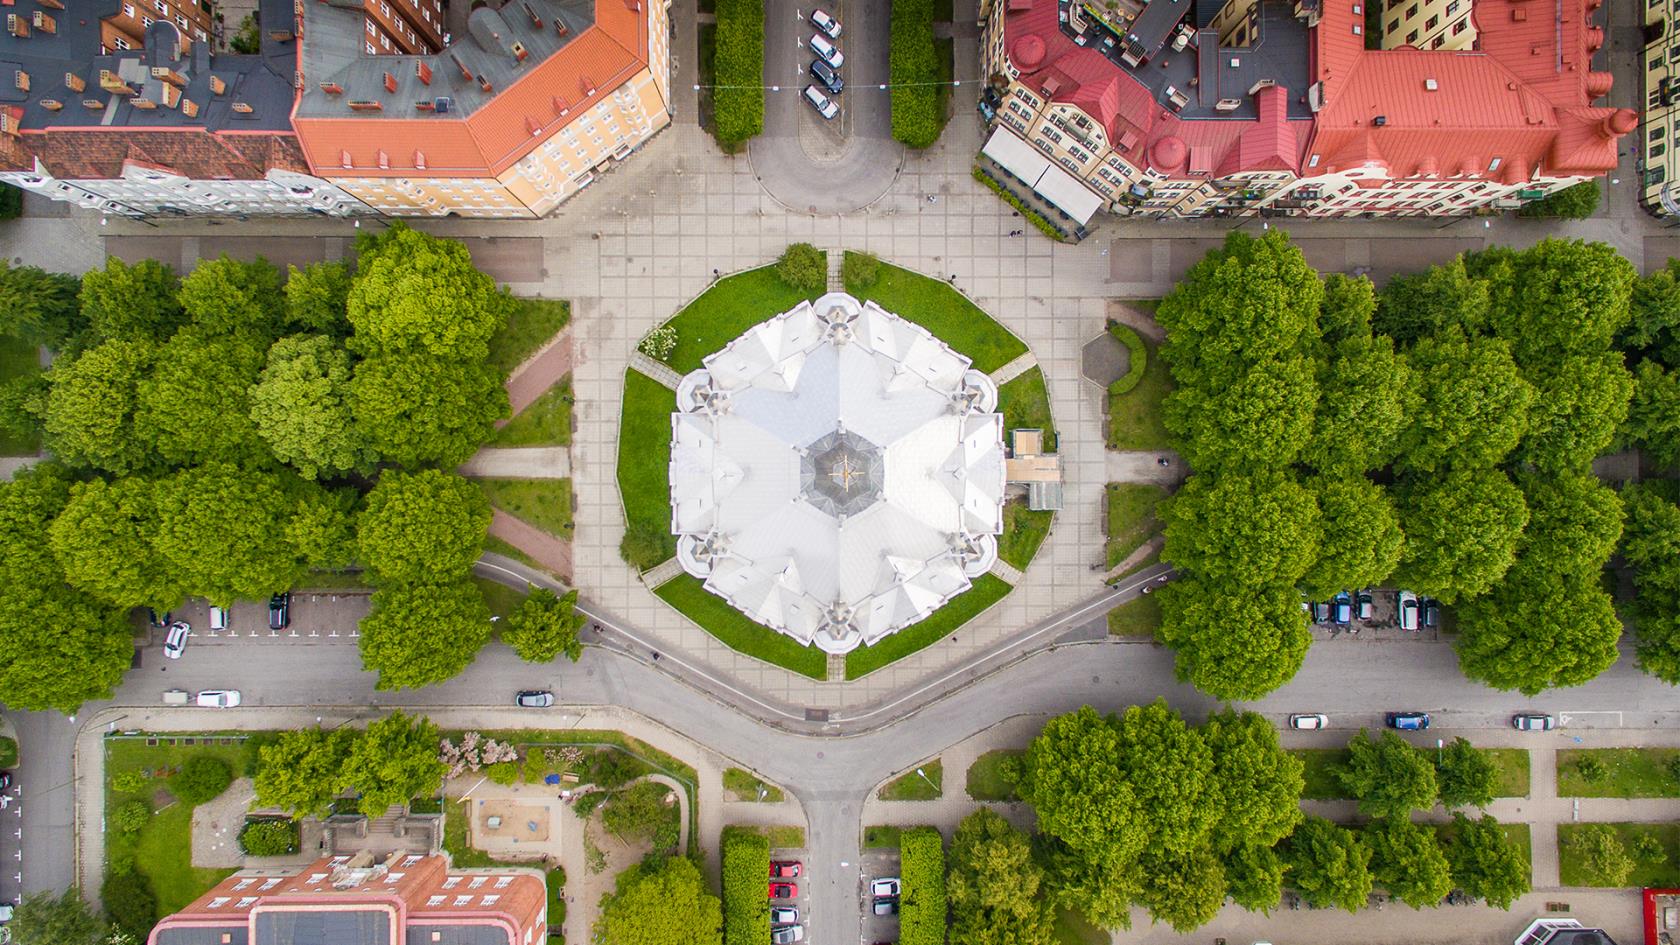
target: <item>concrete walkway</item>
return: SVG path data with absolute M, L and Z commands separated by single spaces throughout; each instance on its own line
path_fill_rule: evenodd
M 1033 353 L 1028 350 L 992 372 L 989 377 L 996 385 L 1000 387 L 1037 366 L 1038 362 Z
M 516 416 L 562 378 L 571 373 L 573 356 L 572 329 L 569 325 L 523 363 L 514 369 L 505 385 L 509 396 L 511 412 L 509 416 Z
M 550 479 L 571 478 L 571 461 L 569 449 L 564 447 L 523 447 L 519 448 L 483 448 L 457 470 L 461 475 L 471 478 L 528 479 Z
M 1183 482 L 1189 471 L 1186 463 L 1173 450 L 1153 451 L 1111 451 L 1106 452 L 1106 473 L 1109 482 L 1154 484 L 1175 487 Z M 1163 458 L 1168 459 L 1168 465 L 1162 466 L 1159 461 Z

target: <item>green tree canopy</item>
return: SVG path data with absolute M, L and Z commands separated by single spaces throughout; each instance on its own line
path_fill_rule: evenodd
M 146 443 L 135 432 L 135 415 L 139 405 L 138 387 L 151 370 L 156 349 L 147 342 L 122 340 L 106 342 L 55 364 L 47 375 L 52 385 L 47 400 L 44 426 L 46 447 L 59 459 L 72 466 L 93 467 L 122 475 L 145 467 L 153 462 Z
M 1608 449 L 1629 412 L 1635 385 L 1620 352 L 1604 351 L 1571 356 L 1557 362 L 1546 362 L 1528 372 L 1537 392 L 1530 414 L 1531 428 L 1519 447 L 1516 457 L 1547 471 L 1587 471 L 1593 459 Z
M 577 593 L 575 589 L 561 596 L 546 588 L 532 588 L 509 619 L 507 627 L 501 633 L 502 640 L 514 649 L 521 659 L 530 662 L 550 662 L 563 653 L 574 663 L 582 656 L 582 646 L 578 638 L 585 619 L 576 609 Z
M 1607 350 L 1616 334 L 1628 323 L 1630 295 L 1637 275 L 1632 264 L 1609 244 L 1577 240 L 1547 239 L 1512 255 L 1510 268 L 1499 270 L 1491 289 L 1490 328 L 1511 342 L 1513 357 L 1526 368 L 1536 368 L 1546 362 L 1575 355 L 1594 355 Z
M 1237 905 L 1247 910 L 1268 913 L 1280 904 L 1285 867 L 1284 862 L 1273 847 L 1254 844 L 1235 848 L 1225 855 L 1224 868 L 1228 894 Z
M 1120 774 L 1131 785 L 1133 795 L 1150 823 L 1145 850 L 1179 870 L 1193 869 L 1184 859 L 1208 845 L 1210 834 L 1223 813 L 1213 804 L 1221 793 L 1213 778 L 1214 764 L 1213 754 L 1200 730 L 1188 726 L 1180 715 L 1161 698 L 1148 705 L 1128 707 L 1118 718 Z
M 432 464 L 451 468 L 465 462 L 490 435 L 495 421 L 508 415 L 508 398 L 498 374 L 486 362 L 414 355 L 370 357 L 356 365 L 349 389 L 352 415 L 371 449 L 383 459 L 407 467 Z
M 1671 258 L 1666 266 L 1636 281 L 1631 292 L 1629 321 L 1618 340 L 1621 347 L 1644 355 L 1671 369 L 1680 367 L 1680 281 L 1676 277 L 1680 272 L 1680 260 Z
M 1646 672 L 1672 683 L 1680 682 L 1680 509 L 1651 485 L 1629 486 L 1623 494 L 1627 512 L 1627 521 L 1622 541 L 1622 552 L 1633 569 L 1636 592 L 1634 607 L 1638 637 L 1637 653 L 1640 667 Z
M 1056 941 L 1052 900 L 1047 891 L 1045 874 L 1033 857 L 1029 838 L 990 808 L 982 807 L 963 819 L 954 833 L 948 858 L 947 898 L 951 911 L 950 941 L 956 945 L 1052 945 Z
M 1497 784 L 1497 770 L 1488 753 L 1475 748 L 1465 738 L 1457 737 L 1445 747 L 1438 750 L 1435 762 L 1440 803 L 1446 808 L 1475 806 L 1484 808 L 1492 802 Z
M 1405 539 L 1399 516 L 1385 490 L 1361 475 L 1343 478 L 1322 478 L 1309 481 L 1307 485 L 1317 496 L 1323 523 L 1323 538 L 1318 559 L 1302 577 L 1302 588 L 1313 599 L 1326 599 L 1349 587 L 1379 587 L 1395 569 L 1402 555 Z
M 1226 382 L 1217 387 L 1178 386 L 1167 395 L 1163 408 L 1163 419 L 1167 429 L 1180 437 L 1186 459 L 1193 468 L 1204 471 L 1241 470 L 1286 465 L 1294 460 L 1312 434 L 1314 411 L 1318 397 L 1314 363 L 1307 355 L 1297 355 L 1263 360 L 1245 368 L 1234 369 Z
M 1385 730 L 1379 738 L 1372 740 L 1362 728 L 1359 736 L 1348 743 L 1349 759 L 1336 774 L 1345 789 L 1358 800 L 1360 812 L 1375 817 L 1406 817 L 1412 810 L 1433 808 L 1438 794 L 1434 765 L 1427 757 L 1394 732 Z
M 1665 370 L 1656 361 L 1644 360 L 1635 368 L 1633 392 L 1623 430 L 1628 439 L 1647 454 L 1658 466 L 1669 467 L 1680 463 L 1680 372 Z
M 153 542 L 160 523 L 155 482 L 141 477 L 125 477 L 111 482 L 95 479 L 73 486 L 68 504 L 48 529 L 49 544 L 68 581 L 76 587 L 122 609 L 149 606 L 161 612 L 173 609 L 184 595 L 171 564 Z
M 313 263 L 302 270 L 289 265 L 285 288 L 286 325 L 290 331 L 322 334 L 342 338 L 350 332 L 347 316 L 347 299 L 353 282 L 348 262 L 323 262 Z
M 1192 577 L 1176 581 L 1160 591 L 1163 614 L 1160 639 L 1175 650 L 1177 678 L 1219 699 L 1252 699 L 1264 696 L 1290 680 L 1300 668 L 1311 640 L 1306 616 L 1301 610 L 1299 592 L 1282 583 L 1255 588 Z
M 1317 816 L 1307 816 L 1283 845 L 1283 854 L 1289 882 L 1309 904 L 1319 907 L 1337 906 L 1351 913 L 1365 906 L 1372 887 L 1372 878 L 1369 867 L 1371 853 L 1358 834 Z
M 1327 474 L 1353 475 L 1388 464 L 1395 457 L 1401 433 L 1408 424 L 1413 376 L 1408 361 L 1394 351 L 1392 341 L 1385 336 L 1354 336 L 1334 345 L 1318 372 L 1319 401 L 1312 436 L 1302 452 L 1302 460 Z
M 359 640 L 364 667 L 379 674 L 377 688 L 383 690 L 417 688 L 453 677 L 466 669 L 490 636 L 490 613 L 476 585 L 464 580 L 457 583 L 383 586 L 373 593 L 371 611 L 361 620 Z
M 130 340 L 160 342 L 171 336 L 184 320 L 184 313 L 177 296 L 179 283 L 173 270 L 156 260 L 141 260 L 131 266 L 114 256 L 109 256 L 104 269 L 89 270 L 82 278 L 80 296 L 81 311 L 98 340 Z
M 1471 897 L 1484 899 L 1491 905 L 1501 909 L 1509 909 L 1516 899 L 1529 891 L 1531 863 L 1525 851 L 1507 839 L 1494 818 L 1484 815 L 1475 821 L 1455 812 L 1445 852 L 1450 864 L 1454 882 Z
M 298 551 L 310 570 L 339 570 L 349 567 L 356 558 L 356 545 L 353 524 L 353 513 L 360 497 L 355 489 L 347 487 L 330 490 L 322 489 L 305 489 L 291 519 L 284 528 L 285 541 Z
M 1619 655 L 1617 645 L 1622 628 L 1609 595 L 1599 586 L 1597 573 L 1550 572 L 1519 563 L 1486 595 L 1464 602 L 1459 609 L 1459 636 L 1456 647 L 1464 675 L 1500 689 L 1513 689 L 1532 696 L 1547 688 L 1585 684 L 1613 665 Z
M 1324 276 L 1324 288 L 1319 317 L 1322 338 L 1327 345 L 1336 346 L 1349 339 L 1369 337 L 1371 333 L 1371 322 L 1377 303 L 1374 284 L 1365 276 L 1351 276 L 1341 273 L 1332 273 Z
M 153 541 L 188 594 L 207 597 L 216 604 L 230 604 L 233 600 L 261 598 L 296 585 L 304 570 L 305 553 L 281 539 L 305 489 L 295 476 L 269 471 L 246 469 L 220 462 L 186 469 L 155 483 L 159 521 Z
M 1134 860 L 1148 844 L 1147 817 L 1130 782 L 1116 775 L 1121 743 L 1117 724 L 1111 718 L 1105 719 L 1088 705 L 1074 712 L 1052 718 L 1023 755 L 1015 791 L 1036 810 L 1040 832 L 1060 839 L 1078 852 L 1100 852 L 1118 862 Z
M 441 360 L 463 364 L 478 364 L 488 356 L 488 341 L 505 322 L 514 306 L 509 295 L 496 287 L 494 280 L 474 267 L 466 246 L 458 241 L 437 238 L 395 223 L 380 235 L 365 234 L 358 239 L 358 270 L 347 298 L 347 316 L 354 330 L 351 346 L 362 355 L 424 353 Z
M 1294 584 L 1319 557 L 1322 534 L 1319 508 L 1312 493 L 1289 476 L 1278 472 L 1252 475 L 1232 474 L 1216 477 L 1194 474 L 1163 509 L 1166 543 L 1162 557 L 1179 567 L 1214 581 L 1253 586 L 1274 583 Z
M 357 524 L 357 538 L 363 561 L 383 583 L 435 583 L 465 578 L 482 549 L 491 519 L 490 504 L 477 485 L 453 473 L 426 468 L 414 474 L 388 469 L 369 493 Z
M 51 943 L 55 945 L 104 945 L 107 928 L 93 913 L 77 887 L 71 887 L 56 896 L 43 891 L 26 896 L 16 909 L 9 926 L 18 943 Z
M 1143 881 L 1138 901 L 1150 911 L 1152 921 L 1166 923 L 1178 932 L 1189 932 L 1213 920 L 1224 903 L 1227 888 L 1223 865 L 1218 857 L 1205 846 L 1183 852 L 1146 854 L 1142 862 Z
M 38 711 L 51 709 L 70 715 L 85 701 L 110 697 L 129 667 L 134 651 L 131 631 L 123 610 L 98 603 L 58 583 L 39 582 L 10 585 L 0 589 L 0 700 L 14 710 Z
M 250 416 L 259 434 L 278 459 L 293 466 L 304 478 L 332 477 L 353 471 L 366 472 L 377 458 L 354 422 L 350 400 L 351 356 L 330 337 L 323 335 L 295 335 L 277 341 L 268 351 L 267 364 L 249 394 Z
M 1487 287 L 1483 282 L 1470 276 L 1462 258 L 1455 258 L 1452 262 L 1435 266 L 1423 273 L 1397 276 L 1388 281 L 1381 293 L 1372 322 L 1375 331 L 1391 337 L 1404 348 L 1422 339 L 1435 336 L 1457 325 L 1477 330 L 1487 320 L 1489 301 Z
M 1636 865 L 1623 842 L 1609 824 L 1594 823 L 1578 825 L 1564 843 L 1578 861 L 1582 870 L 1590 877 L 1593 885 L 1617 887 L 1626 885 Z
M 54 351 L 64 351 L 85 329 L 87 320 L 82 316 L 79 298 L 80 280 L 74 275 L 51 272 L 32 266 L 13 267 L 7 260 L 0 260 L 0 333 L 37 346 L 44 346 Z
M 248 390 L 259 374 L 263 358 L 261 348 L 248 337 L 212 334 L 195 327 L 184 329 L 158 349 L 149 372 L 138 384 L 134 426 L 135 435 L 161 460 L 175 467 L 210 461 L 259 462 L 268 455 L 252 421 Z
M 1551 475 L 1527 474 L 1519 479 L 1531 517 L 1519 544 L 1519 555 L 1524 565 L 1537 570 L 1578 573 L 1596 573 L 1609 559 L 1616 548 L 1622 533 L 1624 513 L 1621 498 L 1588 472 Z
M 1504 340 L 1485 337 L 1469 337 L 1457 329 L 1418 341 L 1409 356 L 1419 395 L 1409 425 L 1401 435 L 1396 464 L 1404 469 L 1430 471 L 1446 466 L 1458 468 L 1490 466 L 1504 459 L 1530 427 L 1529 411 L 1536 392 L 1517 367 Z
M 619 874 L 614 890 L 603 897 L 594 933 L 597 941 L 614 945 L 722 945 L 722 913 L 720 900 L 706 891 L 706 885 L 697 867 L 687 858 L 673 857 L 644 862 Z
M 248 262 L 235 260 L 224 254 L 217 259 L 203 260 L 180 282 L 179 299 L 187 317 L 207 335 L 243 335 L 259 348 L 264 347 L 282 332 L 285 316 L 285 297 L 282 291 L 282 276 L 277 268 L 261 258 Z
M 1406 527 L 1406 544 L 1397 572 L 1401 584 L 1448 603 L 1485 593 L 1504 575 L 1515 559 L 1517 544 L 1530 515 L 1522 493 L 1499 469 L 1455 469 L 1444 476 L 1423 478 L 1405 484 L 1397 493 L 1397 507 Z
M 361 793 L 358 809 L 369 817 L 381 817 L 390 807 L 407 803 L 410 799 L 433 796 L 441 786 L 448 767 L 439 758 L 440 734 L 437 726 L 423 716 L 411 717 L 398 710 L 386 717 L 370 723 L 362 734 L 356 738 L 344 762 L 343 781 Z
M 324 816 L 334 797 L 348 786 L 345 777 L 347 763 L 359 733 L 350 729 L 340 728 L 329 731 L 316 728 L 282 731 L 274 742 L 261 746 L 253 784 L 260 805 L 280 808 L 289 811 L 296 820 L 311 816 Z
M 1210 837 L 1215 850 L 1226 852 L 1242 847 L 1271 847 L 1290 834 L 1302 818 L 1299 802 L 1304 786 L 1302 760 L 1281 749 L 1275 725 L 1259 714 L 1228 709 L 1210 717 L 1202 732 L 1212 756 L 1211 804 L 1220 818 Z
M 49 528 L 68 504 L 71 486 L 64 469 L 56 463 L 48 462 L 21 469 L 10 481 L 0 481 L 0 579 L 0 588 L 21 583 L 57 582 L 62 575 L 47 539 Z
M 1375 881 L 1385 887 L 1391 896 L 1417 909 L 1439 905 L 1453 887 L 1452 869 L 1431 828 L 1414 823 L 1404 815 L 1377 819 L 1364 827 L 1363 838 L 1371 851 L 1370 868 Z

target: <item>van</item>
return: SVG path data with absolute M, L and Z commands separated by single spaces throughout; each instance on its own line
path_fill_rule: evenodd
M 229 620 L 229 609 L 219 606 L 211 606 L 209 613 L 209 625 L 211 631 L 219 631 L 227 629 Z
M 172 689 L 163 691 L 162 700 L 165 705 L 178 705 L 183 706 L 188 704 L 191 700 L 191 695 L 188 691 L 179 689 Z
M 1397 593 L 1397 618 L 1400 629 L 1408 631 L 1415 631 L 1419 629 L 1419 603 L 1416 593 L 1402 590 Z

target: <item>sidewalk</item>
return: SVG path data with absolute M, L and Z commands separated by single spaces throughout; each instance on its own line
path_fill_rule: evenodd
M 572 544 L 499 509 L 492 509 L 493 515 L 488 535 L 502 540 L 528 555 L 543 567 L 569 582 L 573 574 Z
M 457 470 L 461 475 L 472 478 L 535 479 L 558 479 L 571 477 L 571 461 L 569 449 L 562 447 L 537 447 L 493 448 L 487 447 L 480 450 Z
M 571 323 L 511 373 L 505 385 L 508 393 L 511 407 L 510 416 L 516 416 L 551 387 L 572 371 L 573 349 Z M 497 427 L 503 426 L 508 421 L 499 421 Z

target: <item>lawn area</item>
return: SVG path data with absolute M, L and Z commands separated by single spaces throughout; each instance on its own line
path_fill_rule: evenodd
M 1035 367 L 999 387 L 999 410 L 1003 414 L 1006 433 L 1019 429 L 1041 429 L 1044 433 L 1044 448 L 1048 453 L 1056 450 L 1056 431 L 1043 373 L 1040 368 Z
M 1004 776 L 1002 769 L 1005 763 L 1024 754 L 1024 750 L 1010 749 L 997 749 L 981 754 L 968 769 L 966 779 L 966 790 L 969 798 L 982 801 L 1012 801 L 1017 800 L 1013 787 Z
M 1154 595 L 1141 595 L 1137 598 L 1111 610 L 1108 615 L 1108 631 L 1112 636 L 1154 637 L 1160 630 L 1162 616 L 1158 597 Z
M 548 569 L 524 552 L 503 540 L 492 536 L 486 536 L 484 547 L 485 552 L 498 554 L 515 560 L 544 573 L 551 573 Z
M 1347 761 L 1349 754 L 1345 749 L 1290 749 L 1289 753 L 1303 761 L 1305 787 L 1302 798 L 1312 800 L 1331 800 L 1346 799 L 1348 795 L 1335 775 L 1335 770 Z M 1522 749 L 1485 749 L 1478 749 L 1493 761 L 1496 771 L 1495 797 L 1523 797 L 1529 794 L 1529 753 Z M 1433 752 L 1433 747 L 1419 751 Z
M 505 376 L 522 363 L 558 333 L 570 321 L 569 301 L 521 298 L 516 300 L 516 307 L 505 326 L 491 338 L 489 361 Z
M 1017 569 L 1025 570 L 1032 560 L 1048 534 L 1055 512 L 1048 510 L 1037 511 L 1028 509 L 1024 497 L 1007 502 L 1004 508 L 1004 531 L 998 538 L 998 552 L 1001 559 Z
M 630 562 L 646 570 L 675 554 L 675 540 L 670 536 L 671 512 L 669 478 L 671 443 L 671 416 L 676 406 L 675 392 L 637 371 L 627 370 L 619 433 L 617 479 L 629 526 L 661 539 L 663 554 L 656 559 Z
M 527 596 L 527 592 L 517 590 L 491 579 L 474 575 L 471 580 L 478 586 L 491 614 L 506 620 Z
M 985 574 L 973 582 L 971 588 L 954 598 L 925 619 L 891 634 L 874 645 L 855 649 L 846 656 L 846 680 L 856 679 L 930 645 L 956 629 L 1006 595 L 1012 589 L 1010 585 L 993 575 Z
M 38 351 L 35 347 L 11 337 L 0 337 L 0 382 L 6 382 L 19 377 L 41 373 Z M 19 438 L 0 431 L 0 456 L 32 455 L 38 452 L 40 447 L 38 436 Z
M 874 285 L 864 290 L 849 285 L 846 290 L 860 299 L 876 301 L 881 307 L 926 328 L 956 351 L 969 357 L 976 369 L 988 374 L 1027 351 L 1025 344 L 955 289 L 941 281 L 883 262 Z
M 880 825 L 865 826 L 863 848 L 887 848 L 898 849 L 902 828 L 896 826 Z
M 942 760 L 936 758 L 884 785 L 877 792 L 878 799 L 886 801 L 923 801 L 936 800 L 942 796 L 943 776 Z
M 1527 797 L 1530 792 L 1530 754 L 1526 749 L 1506 748 L 1479 749 L 1494 763 L 1497 774 L 1495 796 L 1500 797 Z
M 724 788 L 737 796 L 740 800 L 752 802 L 776 803 L 782 801 L 784 796 L 780 789 L 760 779 L 748 771 L 735 767 L 727 767 L 722 774 L 722 783 Z M 763 796 L 759 797 L 762 790 Z
M 1144 342 L 1148 349 L 1147 367 L 1141 380 L 1131 391 L 1108 397 L 1108 447 L 1120 450 L 1167 450 L 1172 445 L 1162 420 L 1162 401 L 1173 386 L 1167 366 L 1158 354 L 1158 347 L 1145 336 Z
M 489 445 L 503 447 L 565 446 L 571 443 L 574 398 L 571 377 L 569 373 L 492 436 Z
M 702 366 L 703 358 L 721 349 L 751 327 L 793 307 L 802 300 L 817 298 L 789 287 L 778 276 L 773 266 L 767 266 L 722 278 L 665 324 L 677 329 L 676 347 L 664 361 L 680 374 L 685 374 Z
M 1614 823 L 1610 825 L 1635 863 L 1634 869 L 1624 886 L 1631 887 L 1671 888 L 1680 885 L 1680 823 Z M 1569 841 L 1572 835 L 1590 824 L 1562 823 L 1557 825 L 1560 880 L 1563 886 L 1607 886 L 1585 866 Z M 1641 854 L 1635 847 L 1646 836 L 1654 838 L 1661 846 L 1661 858 Z
M 790 637 L 752 621 L 722 598 L 705 590 L 702 582 L 691 575 L 683 574 L 657 587 L 655 594 L 733 650 L 818 680 L 826 679 L 826 656 L 818 649 L 801 645 Z
M 1161 530 L 1163 525 L 1156 514 L 1157 508 L 1169 493 L 1162 487 L 1148 484 L 1110 483 L 1105 488 L 1107 542 L 1106 549 L 1107 566 L 1112 569 Z
M 798 849 L 806 846 L 806 834 L 804 828 L 796 825 L 753 825 L 737 824 L 725 829 L 746 831 L 759 834 L 767 838 L 772 849 Z
M 0 737 L 0 768 L 11 768 L 16 766 L 18 762 L 18 746 L 14 739 L 7 737 Z
M 493 506 L 549 533 L 570 540 L 573 532 L 571 479 L 478 479 L 478 483 Z
M 1680 754 L 1680 750 L 1669 748 L 1610 748 L 1606 749 L 1576 749 L 1560 750 L 1557 754 L 1557 792 L 1562 797 L 1607 797 L 1628 798 L 1680 796 L 1680 782 L 1670 772 L 1669 767 Z M 1589 782 L 1582 776 L 1576 764 L 1583 758 L 1592 758 L 1604 767 L 1605 775 L 1600 781 Z

